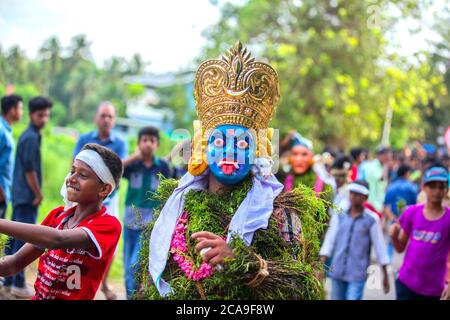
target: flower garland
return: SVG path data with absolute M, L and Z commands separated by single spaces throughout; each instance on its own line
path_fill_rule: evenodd
M 210 277 L 213 273 L 213 267 L 206 263 L 202 262 L 199 268 L 195 271 L 195 266 L 193 261 L 188 257 L 188 250 L 186 242 L 186 236 L 187 226 L 188 220 L 186 211 L 184 211 L 181 217 L 178 219 L 173 238 L 172 239 L 170 249 L 170 253 L 172 253 L 174 261 L 175 261 L 190 280 L 199 281 L 205 278 Z

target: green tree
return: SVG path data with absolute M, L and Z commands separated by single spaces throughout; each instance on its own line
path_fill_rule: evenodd
M 434 48 L 432 55 L 432 67 L 437 70 L 441 70 L 444 74 L 444 81 L 445 87 L 441 89 L 442 93 L 440 97 L 430 102 L 422 111 L 423 118 L 426 119 L 426 123 L 428 124 L 426 137 L 428 142 L 435 143 L 438 136 L 442 136 L 446 127 L 450 124 L 450 96 L 447 94 L 450 90 L 450 27 L 448 23 L 450 16 L 450 1 L 446 0 L 445 2 L 447 5 L 444 11 L 439 13 L 441 14 L 435 18 L 434 29 L 440 36 L 439 40 L 433 42 Z
M 5 79 L 7 83 L 18 83 L 22 84 L 25 82 L 25 78 L 27 65 L 27 59 L 23 50 L 18 46 L 14 46 L 10 48 L 6 56 Z
M 51 91 L 53 83 L 52 82 L 57 74 L 61 69 L 62 60 L 61 55 L 62 49 L 58 39 L 54 36 L 46 40 L 43 45 L 39 50 L 39 57 L 40 57 L 42 73 L 43 77 L 42 82 L 44 87 L 43 92 L 46 95 L 50 95 L 54 92 Z
M 379 143 L 388 104 L 393 108 L 393 119 L 392 137 L 399 140 L 393 144 L 402 144 L 414 134 L 421 138 L 424 133 L 414 130 L 420 122 L 420 107 L 436 96 L 441 84 L 441 78 L 429 68 L 428 61 L 417 60 L 413 63 L 388 52 L 387 47 L 386 32 L 392 29 L 396 22 L 407 17 L 417 17 L 426 5 L 426 1 L 397 0 L 393 1 L 378 0 L 373 8 L 374 1 L 284 0 L 250 0 L 240 5 L 229 3 L 224 4 L 220 21 L 204 33 L 210 40 L 201 59 L 216 57 L 238 40 L 249 46 L 257 57 L 266 57 L 279 73 L 282 98 L 273 126 L 284 132 L 295 129 L 319 142 L 345 147 L 361 143 L 372 145 Z M 401 14 L 395 18 L 392 9 L 397 9 Z M 438 82 L 430 81 L 435 76 Z

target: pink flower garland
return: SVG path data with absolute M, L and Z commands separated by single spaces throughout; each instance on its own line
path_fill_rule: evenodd
M 213 267 L 203 261 L 198 269 L 199 270 L 195 270 L 194 262 L 190 260 L 187 254 L 188 252 L 185 235 L 186 235 L 187 227 L 188 220 L 186 211 L 184 211 L 181 217 L 178 219 L 173 238 L 172 239 L 170 248 L 170 252 L 173 256 L 174 261 L 176 261 L 179 266 L 189 279 L 196 281 L 199 281 L 212 275 L 213 273 Z

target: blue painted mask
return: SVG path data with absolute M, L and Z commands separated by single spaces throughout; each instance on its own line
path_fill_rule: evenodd
M 255 146 L 255 139 L 250 130 L 244 127 L 236 125 L 221 125 L 214 129 L 208 138 L 207 155 L 207 162 L 212 173 L 216 178 L 220 182 L 227 185 L 232 185 L 240 182 L 245 179 L 248 175 L 254 162 Z

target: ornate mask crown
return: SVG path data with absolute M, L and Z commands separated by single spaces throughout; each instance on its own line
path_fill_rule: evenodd
M 280 96 L 278 76 L 275 70 L 267 64 L 255 61 L 251 53 L 238 42 L 219 60 L 209 60 L 201 64 L 196 74 L 194 92 L 197 113 L 204 133 L 220 125 L 227 124 L 239 125 L 257 130 L 267 128 L 277 106 Z

